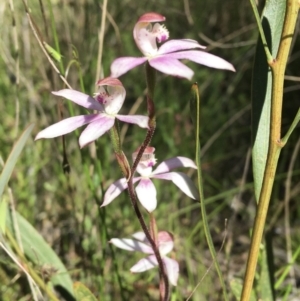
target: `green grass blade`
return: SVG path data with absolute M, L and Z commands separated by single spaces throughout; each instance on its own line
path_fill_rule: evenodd
M 74 285 L 74 289 L 76 300 L 77 301 L 97 301 L 96 297 L 92 294 L 90 290 L 83 284 L 79 282 L 75 282 Z
M 231 291 L 234 296 L 236 301 L 240 301 L 240 298 L 242 290 L 243 285 L 242 284 L 242 280 L 237 278 L 234 278 L 234 279 L 230 281 L 230 285 Z M 253 290 L 251 293 L 250 300 L 248 301 L 256 301 L 257 299 Z
M 13 170 L 20 155 L 23 149 L 28 138 L 29 137 L 34 126 L 34 124 L 30 124 L 24 131 L 21 135 L 17 142 L 14 146 L 5 164 L 2 172 L 0 176 L 0 201 L 2 195 L 4 191 L 4 189 L 9 180 Z
M 0 233 L 4 233 L 5 235 L 5 225 L 6 221 L 7 207 L 7 203 L 4 199 L 1 203 L 0 201 Z
M 275 289 L 279 289 L 279 288 L 284 282 L 288 276 L 289 273 L 291 268 L 291 265 L 294 264 L 300 254 L 300 246 L 299 246 L 293 255 L 292 260 L 289 264 L 290 265 L 287 265 L 279 279 L 277 281 L 275 285 Z
M 24 250 L 25 255 L 34 263 L 35 263 L 38 269 L 42 270 L 43 267 L 48 266 L 56 270 L 56 271 L 50 279 L 51 283 L 55 286 L 59 286 L 63 288 L 71 297 L 73 294 L 73 284 L 67 270 L 64 265 L 60 259 L 54 251 L 44 239 L 30 223 L 16 211 L 16 220 L 18 224 L 22 243 Z M 14 233 L 13 223 L 11 214 L 7 215 L 6 225 L 9 230 Z
M 193 96 L 190 102 L 190 107 L 191 117 L 194 124 L 195 129 L 196 151 L 196 159 L 198 179 L 198 187 L 199 191 L 201 212 L 202 216 L 205 235 L 214 264 L 216 270 L 218 274 L 222 289 L 223 293 L 224 300 L 227 301 L 229 300 L 227 294 L 226 287 L 220 267 L 217 259 L 217 255 L 214 246 L 209 227 L 204 200 L 203 182 L 202 177 L 201 163 L 200 159 L 201 155 L 200 135 L 200 99 L 198 86 L 195 82 L 192 87 Z

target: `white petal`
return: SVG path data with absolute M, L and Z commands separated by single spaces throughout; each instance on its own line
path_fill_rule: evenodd
M 206 47 L 199 44 L 197 41 L 188 39 L 177 39 L 179 40 L 173 39 L 175 40 L 170 40 L 164 43 L 158 50 L 158 54 L 165 54 L 177 51 L 191 49 L 200 48 L 205 49 Z
M 164 263 L 166 270 L 167 275 L 170 283 L 174 286 L 178 285 L 177 284 L 179 273 L 179 265 L 177 261 L 173 259 L 167 257 L 163 257 L 162 259 Z
M 174 242 L 172 241 L 167 241 L 169 242 L 164 242 L 162 243 L 158 242 L 159 244 L 159 251 L 161 255 L 165 255 L 172 251 L 172 250 L 174 247 Z
M 105 206 L 109 204 L 123 191 L 128 188 L 128 183 L 126 178 L 124 178 L 117 180 L 117 181 L 110 185 L 106 192 L 104 196 L 104 200 L 102 205 L 101 206 L 101 207 Z M 141 179 L 139 177 L 133 178 L 133 183 L 137 183 L 136 182 Z
M 105 206 L 109 204 L 124 190 L 128 188 L 127 179 L 125 178 L 124 178 L 117 180 L 117 181 L 110 185 L 106 192 L 104 196 L 104 200 L 102 205 L 101 206 L 101 207 Z
M 103 111 L 103 106 L 90 96 L 81 92 L 69 89 L 62 89 L 64 90 L 54 91 L 51 93 L 57 96 L 61 96 L 72 101 L 73 102 L 88 109 L 100 111 Z
M 191 80 L 193 76 L 194 72 L 192 70 L 176 59 L 168 56 L 171 54 L 167 54 L 158 57 L 152 58 L 154 59 L 149 60 L 149 64 L 154 68 L 158 70 L 163 73 L 174 76 L 182 78 L 187 78 L 185 79 Z
M 94 141 L 104 134 L 106 132 L 113 127 L 115 120 L 113 117 L 105 115 L 101 115 L 101 118 L 89 124 L 87 128 L 83 131 L 79 139 L 79 144 L 81 148 Z
M 106 101 L 108 101 L 104 104 L 105 108 L 105 112 L 108 114 L 114 115 L 118 113 L 120 110 L 124 102 L 126 96 L 126 92 L 123 86 L 121 85 L 122 86 L 117 85 L 119 86 L 107 86 L 108 96 Z M 119 79 L 114 79 L 117 80 Z
M 67 118 L 59 122 L 54 124 L 39 132 L 35 138 L 35 140 L 37 140 L 43 138 L 52 138 L 67 134 L 84 125 L 91 122 L 96 120 L 99 119 L 99 114 L 92 114 L 90 115 L 84 115 Z
M 218 69 L 225 69 L 233 71 L 235 71 L 235 70 L 232 64 L 221 58 L 212 54 L 202 51 L 193 50 L 189 50 L 187 51 L 183 51 L 172 53 L 166 54 L 169 58 L 178 59 L 187 59 L 197 63 L 200 64 L 210 67 Z
M 148 243 L 148 241 L 144 232 L 140 231 L 135 233 L 131 236 L 138 240 L 143 242 Z
M 192 168 L 197 169 L 197 167 L 195 163 L 190 159 L 185 157 L 181 157 L 179 156 L 164 161 L 158 165 L 156 169 L 154 170 L 152 174 L 157 174 L 167 172 L 179 167 L 188 167 Z
M 153 255 L 152 255 L 145 258 L 141 259 L 138 263 L 133 266 L 130 270 L 132 273 L 136 273 L 143 272 L 147 270 L 151 269 L 158 265 L 156 257 Z
M 182 191 L 188 196 L 194 199 L 199 200 L 199 194 L 197 189 L 192 181 L 186 174 L 179 172 L 172 172 L 168 173 L 158 174 L 151 177 L 155 178 L 169 180 L 170 180 Z
M 128 251 L 139 251 L 148 254 L 153 254 L 153 251 L 151 247 L 143 243 L 136 240 L 128 239 L 120 239 L 114 238 L 110 240 L 110 244 L 111 243 L 117 247 Z
M 142 128 L 148 128 L 148 124 L 149 118 L 147 116 L 137 115 L 116 115 L 116 118 L 122 121 L 127 123 L 136 124 Z
M 136 191 L 137 195 L 140 202 L 145 209 L 149 212 L 150 212 L 154 211 L 157 205 L 156 193 L 156 189 L 154 185 L 150 179 L 143 179 L 143 177 L 138 185 L 137 184 Z
M 147 61 L 147 58 L 143 57 L 139 58 L 131 57 L 122 57 L 114 60 L 110 67 L 111 73 L 110 77 L 115 77 L 115 78 L 119 77 L 135 67 L 142 64 Z

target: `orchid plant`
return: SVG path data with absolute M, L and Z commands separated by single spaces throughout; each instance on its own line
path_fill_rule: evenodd
M 143 272 L 158 265 L 160 272 L 160 292 L 161 300 L 168 301 L 170 292 L 169 284 L 177 285 L 179 274 L 179 265 L 177 261 L 166 256 L 174 247 L 173 236 L 167 231 L 158 231 L 154 214 L 157 204 L 157 191 L 151 179 L 170 180 L 185 194 L 195 200 L 199 200 L 199 194 L 192 180 L 182 172 L 174 172 L 173 169 L 181 167 L 197 169 L 196 165 L 191 159 L 180 156 L 163 161 L 153 170 L 156 160 L 154 153 L 155 148 L 149 146 L 156 126 L 154 94 L 154 85 L 149 83 L 154 81 L 154 68 L 166 74 L 191 80 L 194 72 L 178 60 L 186 59 L 209 67 L 234 71 L 233 65 L 219 57 L 203 51 L 204 47 L 196 41 L 188 39 L 168 40 L 169 33 L 165 26 L 158 23 L 165 21 L 165 17 L 157 13 L 150 12 L 140 17 L 133 30 L 134 40 L 144 56 L 139 58 L 131 57 L 116 58 L 111 65 L 111 76 L 97 81 L 98 90 L 93 97 L 78 91 L 68 89 L 52 92 L 54 95 L 63 97 L 89 110 L 97 111 L 87 115 L 70 117 L 48 127 L 37 134 L 36 139 L 57 137 L 69 133 L 82 126 L 88 124 L 87 128 L 80 134 L 79 143 L 81 148 L 101 137 L 105 132 L 110 131 L 115 154 L 124 176 L 109 186 L 104 196 L 102 207 L 112 202 L 123 190 L 127 189 L 135 212 L 143 231 L 133 235 L 135 240 L 114 238 L 109 241 L 117 247 L 130 251 L 140 251 L 149 255 L 149 256 L 141 260 L 130 269 L 131 272 Z M 147 102 L 148 116 L 118 114 L 125 100 L 126 92 L 122 84 L 118 78 L 131 69 L 146 62 L 146 76 L 148 88 Z M 135 124 L 147 130 L 145 139 L 133 154 L 133 165 L 130 166 L 126 157 L 123 152 L 118 131 L 115 125 L 116 118 L 120 121 Z M 149 229 L 136 200 L 140 202 L 150 220 Z M 159 48 L 156 44 L 164 42 Z M 140 176 L 135 176 L 136 171 Z

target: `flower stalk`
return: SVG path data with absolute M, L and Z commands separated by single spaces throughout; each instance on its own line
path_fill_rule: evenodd
M 154 133 L 156 127 L 155 114 L 155 108 L 153 100 L 151 96 L 155 95 L 154 94 L 155 82 L 155 71 L 151 67 L 146 64 L 146 71 L 147 87 L 148 91 L 147 96 L 147 107 L 149 120 L 147 133 L 145 139 L 140 148 L 132 167 L 130 176 L 128 182 L 128 187 L 129 195 L 137 217 L 142 228 L 153 250 L 155 256 L 157 260 L 159 268 L 160 282 L 160 299 L 164 301 L 169 301 L 169 283 L 168 279 L 160 253 L 154 238 L 151 234 L 139 209 L 137 202 L 137 198 L 136 194 L 134 190 L 133 181 L 133 176 L 145 150 L 150 143 Z M 163 288 L 161 283 L 164 283 Z M 161 293 L 163 289 L 164 293 Z

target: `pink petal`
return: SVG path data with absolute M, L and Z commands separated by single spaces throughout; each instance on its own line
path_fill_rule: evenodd
M 177 261 L 173 259 L 167 257 L 163 257 L 162 259 L 165 265 L 167 275 L 170 283 L 174 286 L 178 285 L 177 284 L 179 273 L 179 265 Z
M 34 140 L 37 140 L 43 138 L 52 138 L 67 134 L 84 125 L 98 119 L 99 118 L 99 114 L 92 114 L 90 115 L 84 115 L 67 118 L 61 121 L 50 126 L 38 133 Z
M 158 174 L 151 177 L 155 178 L 160 179 L 170 180 L 182 191 L 191 198 L 198 200 L 199 198 L 199 194 L 194 184 L 190 178 L 185 174 L 180 172 L 172 172 L 168 173 Z
M 151 247 L 141 242 L 135 240 L 129 239 L 120 239 L 114 238 L 110 240 L 110 244 L 111 243 L 117 247 L 128 251 L 139 251 L 148 254 L 153 254 L 153 251 Z
M 183 39 L 179 40 L 170 40 L 164 43 L 158 50 L 158 54 L 165 54 L 177 51 L 190 49 L 199 48 L 205 49 L 206 47 L 199 44 L 197 41 L 188 39 Z
M 137 184 L 136 191 L 139 200 L 144 208 L 149 212 L 150 212 L 154 211 L 157 205 L 156 193 L 156 189 L 154 185 L 150 179 L 143 179 L 143 177 L 138 185 Z
M 111 203 L 123 190 L 127 189 L 128 185 L 127 184 L 127 179 L 125 178 L 124 178 L 117 180 L 117 181 L 110 185 L 106 192 L 104 196 L 104 200 L 102 205 L 100 206 L 103 207 Z M 133 183 L 137 183 L 136 182 L 141 179 L 139 177 L 133 178 Z
M 158 265 L 156 257 L 153 255 L 151 255 L 146 258 L 141 259 L 138 263 L 133 266 L 130 270 L 132 273 L 136 273 L 143 272 L 147 270 L 151 269 Z
M 111 73 L 110 77 L 115 77 L 115 78 L 119 77 L 135 67 L 142 64 L 147 61 L 147 58 L 143 57 L 139 58 L 131 57 L 122 57 L 114 60 L 110 67 Z
M 187 51 L 183 51 L 172 53 L 166 54 L 165 56 L 169 58 L 178 59 L 187 59 L 197 63 L 200 64 L 210 67 L 218 69 L 225 69 L 233 71 L 235 71 L 235 70 L 232 64 L 221 58 L 212 54 L 202 51 L 193 50 L 189 50 Z
M 190 81 L 194 73 L 192 70 L 176 59 L 168 56 L 173 54 L 173 53 L 169 54 L 153 58 L 153 59 L 149 60 L 149 64 L 154 68 L 158 70 L 163 73 L 170 75 L 189 79 Z
M 62 89 L 64 90 L 54 91 L 51 93 L 57 96 L 61 96 L 72 101 L 73 102 L 79 105 L 88 109 L 100 111 L 103 111 L 103 106 L 90 96 L 81 92 L 69 89 Z
M 80 136 L 79 140 L 79 144 L 81 148 L 94 141 L 104 134 L 106 132 L 113 127 L 115 120 L 113 117 L 102 114 L 101 113 L 100 118 L 99 118 L 95 121 L 90 123 Z
M 178 156 L 164 161 L 158 165 L 156 169 L 152 172 L 152 175 L 168 172 L 176 168 L 181 167 L 188 167 L 192 168 L 197 169 L 197 167 L 195 163 L 190 159 L 185 157 L 182 157 Z
M 159 231 L 157 237 L 159 238 L 157 238 L 159 243 L 161 244 L 172 241 L 173 243 L 174 239 L 173 236 L 170 232 L 166 231 Z
M 121 82 L 121 81 L 116 78 L 108 77 L 105 78 L 97 81 L 99 82 L 95 83 L 98 85 L 96 86 L 106 86 L 104 85 L 111 86 L 116 86 L 123 87 L 122 83 Z
M 127 123 L 136 124 L 142 128 L 148 128 L 148 125 L 149 119 L 147 116 L 137 115 L 116 115 L 116 118 L 122 121 Z
M 137 22 L 137 23 L 144 22 L 161 22 L 165 21 L 165 17 L 159 14 L 154 12 L 149 12 L 151 13 L 146 13 L 139 18 Z

